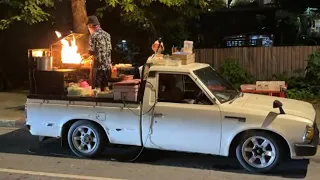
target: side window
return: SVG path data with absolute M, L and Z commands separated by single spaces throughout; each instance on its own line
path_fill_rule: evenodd
M 198 86 L 188 75 L 176 74 L 159 74 L 158 98 L 158 102 L 163 102 L 182 103 L 197 104 L 212 105 L 212 103 Z

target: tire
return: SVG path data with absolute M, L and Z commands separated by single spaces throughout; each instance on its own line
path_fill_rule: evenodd
M 101 154 L 102 151 L 107 140 L 105 133 L 95 124 L 89 121 L 82 120 L 74 123 L 70 128 L 68 132 L 68 138 L 67 136 L 69 146 L 73 153 L 79 157 L 86 158 L 92 158 L 96 157 Z
M 250 172 L 255 173 L 265 173 L 269 172 L 275 168 L 280 162 L 282 158 L 281 144 L 277 141 L 275 137 L 270 134 L 266 132 L 257 132 L 245 134 L 238 144 L 236 148 L 236 155 L 237 159 L 243 168 Z

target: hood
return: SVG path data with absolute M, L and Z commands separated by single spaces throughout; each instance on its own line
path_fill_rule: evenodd
M 264 95 L 249 94 L 245 94 L 244 97 L 243 104 L 242 102 L 242 107 L 249 108 L 258 109 L 275 112 L 279 113 L 279 109 L 277 108 L 273 108 L 273 102 L 276 100 L 280 101 L 283 105 L 282 108 L 283 108 L 285 113 L 287 114 L 296 116 L 308 119 L 312 121 L 316 120 L 315 119 L 316 113 L 314 109 L 313 105 L 307 102 L 296 100 L 277 97 Z

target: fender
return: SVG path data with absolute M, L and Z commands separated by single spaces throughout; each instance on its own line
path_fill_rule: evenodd
M 242 133 L 246 132 L 247 131 L 264 131 L 269 132 L 273 134 L 277 135 L 283 138 L 288 146 L 290 151 L 291 156 L 293 152 L 292 147 L 288 141 L 285 137 L 281 132 L 281 130 L 279 131 L 274 131 L 274 129 L 278 129 L 274 127 L 273 126 L 273 130 L 271 129 L 267 128 L 255 127 L 250 127 L 248 128 L 240 128 L 234 133 L 229 135 L 226 140 L 224 144 L 221 146 L 220 151 L 220 155 L 224 156 L 228 156 L 231 154 L 229 154 L 231 146 L 231 145 L 236 138 Z M 279 129 L 281 129 L 280 127 Z

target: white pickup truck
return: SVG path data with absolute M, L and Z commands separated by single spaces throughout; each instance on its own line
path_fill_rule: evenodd
M 319 131 L 315 121 L 316 113 L 312 105 L 306 102 L 289 99 L 259 95 L 242 93 L 235 89 L 227 80 L 222 77 L 208 64 L 194 63 L 188 65 L 174 66 L 150 66 L 148 78 L 141 82 L 139 102 L 114 101 L 112 99 L 57 97 L 43 97 L 35 95 L 30 95 L 27 100 L 26 107 L 26 126 L 32 134 L 37 136 L 61 138 L 63 142 L 67 143 L 72 151 L 79 157 L 93 157 L 99 155 L 102 149 L 109 144 L 140 146 L 145 148 L 226 156 L 235 156 L 243 167 L 249 171 L 259 173 L 263 173 L 275 168 L 281 161 L 287 158 L 298 159 L 307 158 L 316 154 L 319 137 Z

